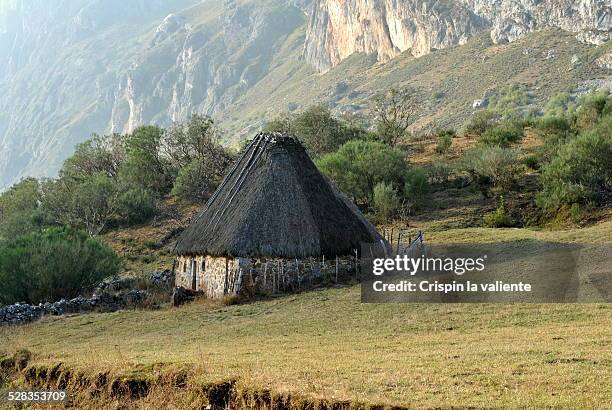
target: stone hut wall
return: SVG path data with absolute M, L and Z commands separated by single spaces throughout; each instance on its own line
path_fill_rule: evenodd
M 207 298 L 220 298 L 226 295 L 251 294 L 270 294 L 296 291 L 309 288 L 316 284 L 342 281 L 350 277 L 355 276 L 358 266 L 354 257 L 345 257 L 329 260 L 322 258 L 292 259 L 270 258 L 234 258 L 203 256 L 180 256 L 177 261 L 176 269 L 176 286 L 202 291 Z M 192 269 L 195 269 L 195 282 L 194 277 Z

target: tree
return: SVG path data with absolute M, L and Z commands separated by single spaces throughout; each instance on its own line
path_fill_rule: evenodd
M 368 205 L 373 204 L 374 194 L 374 187 L 379 183 L 384 182 L 402 190 L 404 183 L 404 178 L 408 169 L 408 165 L 402 152 L 383 143 L 370 141 L 353 140 L 346 143 L 336 152 L 324 155 L 316 162 L 319 169 L 334 181 L 340 188 L 344 192 L 358 202 Z
M 310 155 L 316 158 L 324 154 L 336 151 L 343 144 L 352 139 L 357 139 L 364 138 L 368 133 L 356 124 L 343 121 L 334 117 L 329 109 L 326 105 L 320 104 L 311 106 L 301 113 L 294 115 L 286 114 L 270 122 L 264 127 L 264 131 L 273 132 L 282 132 L 294 135 L 303 143 Z
M 102 231 L 115 211 L 118 192 L 117 185 L 103 172 L 86 177 L 79 181 L 68 178 L 62 178 L 46 181 L 42 186 L 44 204 L 57 223 L 85 229 L 91 236 L 96 235 Z
M 165 133 L 162 139 L 162 153 L 171 167 L 174 181 L 171 194 L 187 199 L 196 200 L 205 200 L 212 194 L 224 176 L 227 168 L 233 160 L 233 155 L 219 143 L 219 131 L 210 117 L 194 114 L 187 122 L 176 124 Z
M 51 228 L 40 232 L 34 232 L 21 237 L 0 243 L 0 304 L 9 304 L 21 301 L 36 303 L 56 300 L 62 298 L 72 298 L 91 290 L 104 278 L 118 274 L 121 268 L 121 260 L 110 247 L 82 232 L 66 228 Z
M 27 178 L 14 185 L 5 192 L 0 195 L 0 237 L 11 238 L 41 229 L 51 223 L 51 219 L 41 207 L 42 195 L 39 182 L 36 178 Z
M 136 129 L 131 135 L 127 136 L 126 143 L 126 160 L 121 167 L 119 172 L 123 183 L 133 187 L 138 186 L 149 190 L 157 195 L 162 196 L 168 193 L 172 186 L 173 179 L 170 162 L 161 154 L 161 144 L 164 131 L 162 128 L 155 126 L 144 126 Z
M 79 180 L 98 173 L 103 173 L 114 180 L 117 180 L 120 166 L 126 158 L 125 137 L 119 134 L 114 134 L 102 136 L 93 134 L 91 139 L 77 145 L 74 154 L 64 162 L 60 175 Z
M 379 138 L 384 142 L 392 146 L 394 146 L 406 136 L 409 127 L 414 121 L 416 117 L 417 106 L 417 102 L 413 95 L 407 91 L 400 91 L 396 89 L 392 89 L 386 93 L 378 94 L 374 99 L 374 111 L 376 115 L 376 127 Z

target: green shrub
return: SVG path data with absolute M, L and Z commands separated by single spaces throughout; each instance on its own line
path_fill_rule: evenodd
M 494 112 L 487 110 L 484 110 L 475 112 L 464 124 L 462 130 L 464 134 L 480 136 L 481 135 L 490 128 L 494 127 L 499 120 L 499 115 Z
M 444 130 L 438 134 L 438 141 L 435 150 L 436 153 L 440 154 L 444 154 L 449 150 L 452 145 L 452 139 L 455 135 L 455 130 Z
M 72 298 L 91 290 L 104 278 L 118 274 L 121 268 L 121 260 L 110 247 L 80 231 L 64 228 L 54 228 L 39 232 L 35 232 L 0 244 L 0 304 L 9 304 L 19 301 L 30 303 L 36 303 L 64 298 Z
M 195 160 L 180 170 L 174 183 L 171 195 L 174 196 L 185 199 L 202 201 L 209 197 L 214 191 L 217 185 L 217 181 L 210 180 L 205 177 L 201 169 L 201 165 L 199 161 Z
M 559 117 L 565 116 L 572 102 L 570 94 L 566 92 L 562 92 L 555 95 L 549 99 L 545 106 L 544 111 L 546 114 L 546 116 Z
M 509 147 L 512 144 L 519 142 L 523 136 L 523 130 L 522 125 L 516 122 L 504 121 L 491 128 L 489 128 L 483 132 L 480 138 L 480 142 L 486 145 L 491 146 Z
M 431 197 L 431 187 L 429 183 L 427 174 L 422 168 L 414 168 L 409 171 L 406 176 L 406 180 L 404 188 L 404 192 L 407 199 L 412 203 L 414 208 L 418 208 L 421 207 L 429 202 Z
M 512 185 L 515 181 L 520 171 L 520 164 L 517 158 L 516 152 L 508 148 L 504 148 L 499 146 L 480 146 L 470 151 L 465 157 L 461 166 L 462 170 L 471 175 L 473 181 L 480 189 L 485 196 L 489 195 L 491 190 L 498 192 L 504 192 L 510 189 Z
M 534 170 L 538 170 L 540 167 L 540 163 L 538 158 L 536 155 L 530 154 L 532 155 L 528 155 L 523 158 L 523 164 L 529 168 Z
M 318 159 L 316 163 L 320 170 L 336 183 L 341 190 L 356 201 L 366 205 L 372 205 L 374 197 L 374 187 L 382 182 L 396 186 L 403 186 L 404 178 L 408 169 L 408 165 L 402 152 L 383 143 L 371 141 L 354 140 L 346 143 L 335 153 L 327 154 Z
M 505 207 L 503 196 L 500 199 L 500 203 L 498 207 L 495 211 L 485 214 L 483 218 L 485 226 L 492 228 L 500 228 L 511 227 L 515 226 L 515 222 L 511 216 L 508 213 Z
M 612 94 L 606 90 L 604 91 L 599 91 L 586 94 L 577 101 L 577 107 L 575 111 L 576 121 L 578 129 L 583 130 L 587 130 L 595 127 L 599 120 L 603 117 L 612 115 Z
M 521 108 L 529 104 L 530 100 L 527 90 L 524 86 L 515 84 L 503 87 L 495 94 L 490 97 L 489 106 L 489 110 L 496 112 L 506 118 L 522 118 L 524 115 L 520 112 Z
M 611 194 L 612 188 L 612 136 L 605 128 L 601 130 L 596 130 L 580 134 L 576 138 L 561 146 L 556 156 L 547 164 L 542 167 L 541 176 L 542 189 L 537 198 L 536 203 L 547 213 L 552 215 L 565 205 L 599 203 Z
M 155 200 L 152 194 L 147 189 L 136 187 L 128 190 L 120 195 L 119 196 L 117 202 L 117 211 L 127 222 L 130 225 L 138 224 L 146 222 L 152 218 L 156 214 Z
M 433 184 L 444 185 L 448 183 L 453 172 L 453 168 L 448 162 L 444 161 L 434 161 L 429 167 L 427 172 L 430 183 Z
M 376 215 L 380 222 L 388 222 L 396 215 L 401 205 L 401 202 L 399 196 L 393 186 L 384 182 L 380 182 L 374 188 L 374 207 Z

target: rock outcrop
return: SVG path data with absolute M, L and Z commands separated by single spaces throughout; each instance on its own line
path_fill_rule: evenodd
M 533 31 L 552 27 L 576 33 L 581 41 L 600 44 L 610 39 L 612 23 L 612 6 L 605 0 L 461 0 L 447 1 L 425 0 L 315 0 L 306 36 L 304 52 L 305 59 L 320 71 L 324 72 L 355 52 L 377 54 L 378 60 L 384 62 L 405 51 L 409 51 L 413 56 L 421 56 L 434 50 L 462 43 L 475 34 L 484 30 L 489 30 L 493 43 L 505 43 L 514 41 Z

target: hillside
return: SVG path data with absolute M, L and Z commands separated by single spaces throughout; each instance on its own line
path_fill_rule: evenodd
M 293 408 L 308 401 L 344 401 L 404 405 L 420 408 L 463 406 L 486 407 L 524 407 L 597 408 L 611 399 L 606 387 L 610 381 L 609 368 L 612 358 L 607 348 L 612 312 L 607 304 L 451 304 L 359 304 L 359 286 L 348 286 L 289 295 L 245 305 L 225 306 L 212 303 L 197 303 L 178 308 L 164 308 L 154 311 L 129 311 L 48 319 L 22 328 L 1 330 L 5 355 L 24 348 L 32 352 L 29 382 L 45 384 L 47 375 L 51 387 L 65 377 L 76 405 L 107 406 L 120 402 L 138 408 L 164 401 L 175 407 L 190 408 L 208 404 L 205 385 L 221 386 L 233 379 L 238 398 L 248 403 L 265 402 L 271 396 Z M 550 233 L 536 233 L 523 230 L 471 229 L 469 238 L 486 241 L 514 241 L 531 238 L 576 242 L 603 241 L 610 244 L 612 225 L 608 222 L 591 228 Z M 125 403 L 130 393 L 120 394 L 111 389 L 114 380 L 147 388 L 151 395 Z M 460 242 L 466 239 L 464 230 L 451 230 L 433 238 Z M 177 388 L 172 380 L 177 380 L 187 371 L 189 388 Z
M 402 3 L 385 11 L 388 17 L 377 30 L 383 34 L 395 15 L 400 30 L 392 36 L 392 44 L 372 43 L 370 48 L 351 43 L 362 37 L 356 27 L 353 38 L 333 39 L 319 23 L 326 21 L 325 14 L 334 9 L 334 2 L 265 0 L 219 1 L 174 0 L 169 2 L 36 1 L 13 0 L 0 3 L 0 187 L 6 187 L 25 175 L 52 176 L 77 143 L 88 138 L 91 133 L 129 132 L 139 125 L 153 123 L 165 126 L 194 112 L 212 114 L 227 131 L 225 139 L 233 144 L 261 127 L 264 122 L 282 112 L 300 110 L 316 102 L 328 103 L 339 113 L 367 114 L 372 93 L 392 87 L 413 86 L 422 104 L 422 116 L 414 128 L 424 130 L 438 126 L 458 125 L 472 110 L 472 101 L 489 96 L 505 84 L 523 84 L 531 90 L 535 105 L 556 92 L 593 86 L 609 86 L 609 82 L 584 83 L 589 80 L 610 80 L 609 47 L 605 34 L 611 18 L 604 5 L 593 0 L 583 0 L 580 7 L 553 6 L 548 19 L 545 5 L 517 10 L 508 1 L 489 8 L 477 1 L 436 2 L 432 7 L 429 0 Z M 325 63 L 327 51 L 339 57 Z M 410 21 L 415 21 L 416 32 L 409 31 Z
M 0 328 L 0 396 L 12 388 L 68 389 L 71 405 L 80 408 L 159 408 L 197 408 L 362 409 L 444 408 L 457 407 L 494 408 L 597 408 L 611 400 L 608 388 L 612 356 L 608 348 L 612 311 L 606 303 L 559 304 L 485 303 L 427 304 L 363 304 L 358 283 L 333 283 L 295 294 L 276 294 L 239 304 L 234 300 L 199 300 L 180 307 L 170 306 L 168 288 L 161 290 L 146 284 L 159 305 L 106 313 L 49 315 L 29 325 Z M 423 229 L 427 244 L 474 244 L 508 257 L 501 264 L 519 275 L 542 272 L 527 262 L 527 270 L 516 271 L 517 262 L 550 247 L 568 243 L 580 248 L 587 244 L 612 245 L 612 215 L 608 206 L 597 210 L 585 226 L 552 230 L 540 226 L 504 229 L 484 228 L 482 216 L 496 207 L 496 201 L 467 186 L 448 184 L 433 186 L 433 202 L 407 218 L 378 228 L 382 233 L 404 231 L 403 242 Z M 175 258 L 172 253 L 177 233 L 191 221 L 199 206 L 172 198 L 165 198 L 152 221 L 127 228 L 118 221 L 99 236 L 126 261 L 123 275 L 143 278 L 152 272 L 172 268 Z M 442 157 L 452 162 L 478 143 L 477 137 L 458 135 L 444 154 L 435 154 L 438 138 L 433 136 L 411 141 L 404 147 L 412 164 L 427 167 Z M 513 189 L 505 193 L 507 208 L 520 219 L 533 204 L 536 170 L 525 171 Z M 610 276 L 606 256 L 583 254 L 577 291 L 587 294 Z M 533 153 L 541 144 L 528 127 L 520 145 L 522 155 Z

